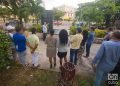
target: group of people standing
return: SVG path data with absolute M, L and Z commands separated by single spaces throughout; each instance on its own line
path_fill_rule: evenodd
M 84 50 L 86 43 L 86 47 L 88 44 L 89 46 L 85 48 L 89 50 L 86 51 L 86 56 L 84 57 L 89 57 L 90 48 L 93 42 L 94 38 L 94 34 L 93 29 L 95 29 L 91 27 L 90 32 L 89 34 L 88 31 L 82 31 L 81 27 L 76 29 L 76 34 L 69 37 L 68 33 L 65 29 L 61 30 L 57 39 L 54 35 L 54 31 L 52 28 L 49 32 L 49 35 L 47 35 L 47 24 L 45 23 L 42 28 L 43 32 L 43 40 L 47 46 L 46 51 L 47 51 L 46 56 L 49 57 L 50 67 L 51 68 L 53 68 L 53 65 L 56 66 L 56 54 L 59 57 L 60 61 L 60 67 L 61 67 L 63 63 L 63 58 L 65 62 L 68 62 L 67 55 L 69 50 L 70 50 L 70 54 L 69 62 L 71 62 L 75 65 L 77 65 L 77 61 L 79 56 L 79 52 L 81 55 L 82 53 L 78 51 L 80 50 L 82 46 Z M 12 41 L 12 47 L 13 45 L 12 51 L 15 61 L 17 56 L 19 61 L 23 66 L 26 66 L 27 62 L 26 61 L 27 48 L 29 49 L 31 54 L 32 60 L 32 66 L 34 67 L 38 67 L 40 66 L 39 61 L 40 56 L 39 45 L 40 41 L 37 35 L 36 34 L 36 28 L 32 28 L 31 30 L 31 34 L 29 35 L 24 34 L 26 33 L 25 29 L 17 27 L 16 28 L 11 26 L 12 25 L 8 25 L 7 28 L 10 37 Z M 53 63 L 54 60 L 54 65 Z
M 49 35 L 47 35 L 47 24 L 43 25 L 43 39 L 46 45 L 47 45 L 46 52 L 47 50 L 46 56 L 49 57 L 50 67 L 50 68 L 57 67 L 55 66 L 59 64 L 56 63 L 56 54 L 59 58 L 60 62 L 60 68 L 61 68 L 63 64 L 63 59 L 65 63 L 66 62 L 71 62 L 75 65 L 77 65 L 78 61 L 79 58 L 82 63 L 82 58 L 81 60 L 82 55 L 84 52 L 85 49 L 86 51 L 86 55 L 83 57 L 88 58 L 90 54 L 91 45 L 92 45 L 94 41 L 95 33 L 94 34 L 95 27 L 90 27 L 89 31 L 85 30 L 83 32 L 81 28 L 77 28 L 76 30 L 76 34 L 69 37 L 68 32 L 64 29 L 62 29 L 59 33 L 58 37 L 57 39 L 54 35 L 54 31 L 52 28 L 49 32 Z M 112 31 L 111 28 L 109 28 L 107 33 L 101 46 L 98 52 L 93 60 L 92 65 L 93 69 L 96 71 L 96 75 L 95 86 L 101 86 L 102 82 L 105 81 L 108 74 L 109 73 L 119 73 L 120 71 L 120 66 L 119 68 L 120 62 L 120 30 L 118 30 Z M 36 34 L 36 28 L 32 28 L 31 32 L 33 33 L 26 37 L 23 33 L 24 33 L 24 29 L 22 28 L 17 27 L 15 28 L 11 26 L 8 26 L 8 32 L 10 37 L 12 41 L 12 50 L 14 58 L 15 59 L 16 59 L 16 55 L 15 50 L 17 53 L 19 62 L 24 66 L 26 66 L 26 51 L 27 47 L 29 48 L 32 56 L 32 67 L 39 67 L 39 59 L 40 55 L 39 46 L 40 41 L 37 35 Z M 70 57 L 71 58 L 67 59 L 67 56 L 69 49 L 70 51 Z M 13 30 L 15 29 L 16 31 Z
M 32 67 L 39 67 L 39 62 L 38 62 L 40 54 L 38 53 L 40 53 L 39 50 L 39 41 L 40 43 L 38 36 L 36 34 L 36 29 L 34 28 L 31 29 L 31 34 L 29 35 L 27 31 L 23 28 L 17 27 L 16 28 L 8 24 L 6 27 L 6 29 L 8 32 L 8 36 L 10 37 L 11 43 L 11 47 L 13 59 L 16 61 L 20 61 L 18 62 L 23 65 L 25 67 L 26 67 L 28 63 L 27 63 L 26 59 L 27 53 L 27 49 L 29 49 L 31 54 L 32 60 Z
M 54 37 L 54 30 L 50 30 L 50 35 L 48 35 L 45 41 L 45 42 L 47 45 L 47 57 L 49 57 L 50 64 L 50 68 L 52 68 L 52 57 L 54 60 L 54 66 L 56 66 L 56 53 L 60 60 L 60 67 L 61 67 L 63 63 L 63 58 L 65 63 L 66 62 L 69 60 L 70 63 L 71 62 L 75 65 L 77 65 L 78 61 L 78 57 L 79 58 L 81 59 L 82 55 L 80 56 L 79 57 L 79 53 L 82 54 L 84 53 L 82 52 L 85 48 L 85 44 L 86 45 L 86 49 L 89 49 L 87 50 L 86 51 L 86 56 L 84 57 L 88 58 L 89 56 L 90 48 L 94 40 L 94 29 L 96 28 L 91 27 L 90 30 L 90 32 L 86 31 L 81 31 L 83 30 L 81 28 L 77 28 L 76 30 L 76 34 L 69 37 L 68 32 L 64 29 L 59 32 L 59 34 L 58 38 Z M 70 49 L 70 55 L 68 55 L 68 56 L 71 56 L 69 57 L 71 58 L 67 59 L 67 54 L 69 54 L 68 53 Z M 81 48 L 82 46 L 82 50 L 81 52 Z M 84 32 L 84 34 L 82 33 Z

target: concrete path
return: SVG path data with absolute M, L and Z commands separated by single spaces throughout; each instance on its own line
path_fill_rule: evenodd
M 94 57 L 100 46 L 101 45 L 95 44 L 94 43 L 91 49 L 90 57 L 88 58 L 86 58 L 82 57 L 83 63 L 79 65 L 79 64 L 76 66 L 77 74 L 85 74 L 83 75 L 89 74 L 93 74 L 93 71 L 91 65 L 92 60 Z M 56 68 L 50 69 L 49 66 L 49 60 L 47 56 L 46 58 L 46 46 L 44 42 L 40 39 L 40 45 L 39 43 L 40 51 L 40 57 L 39 61 L 41 66 L 40 69 L 44 69 L 54 71 L 59 71 L 59 58 L 57 57 L 56 56 L 57 60 L 57 64 Z M 31 54 L 29 53 L 29 49 L 28 51 L 27 62 L 30 63 L 31 63 Z M 69 52 L 67 56 L 68 62 L 69 60 Z

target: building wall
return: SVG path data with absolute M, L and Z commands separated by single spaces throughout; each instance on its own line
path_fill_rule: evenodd
M 62 11 L 66 13 L 65 14 L 62 18 L 63 20 L 68 19 L 74 20 L 75 16 L 76 9 L 72 7 L 64 5 L 61 6 L 57 8 L 57 9 Z

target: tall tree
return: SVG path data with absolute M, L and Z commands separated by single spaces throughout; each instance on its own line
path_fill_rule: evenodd
M 6 8 L 0 7 L 0 17 L 3 18 L 4 23 L 7 17 L 8 19 L 11 14 L 10 10 Z
M 118 11 L 119 5 L 118 8 L 115 4 L 115 0 L 96 0 L 96 2 L 87 3 L 80 5 L 76 13 L 77 19 L 78 17 L 81 21 L 81 19 L 85 21 L 95 22 L 100 23 L 98 22 L 103 22 L 104 23 L 105 22 L 106 27 L 108 27 L 113 24 L 114 24 L 114 17 L 115 15 Z
M 61 20 L 61 17 L 64 16 L 65 13 L 63 11 L 57 10 L 55 7 L 53 11 L 54 15 L 54 20 L 58 20 L 56 21 Z
M 44 9 L 41 5 L 42 1 L 40 0 L 0 0 L 0 4 L 3 5 L 10 10 L 12 15 L 14 15 L 18 17 L 20 21 L 20 24 L 23 25 L 23 20 L 22 22 L 23 18 L 25 22 L 27 22 L 29 15 L 35 16 L 38 22 L 38 20 L 39 20 L 42 13 Z
M 39 18 L 40 20 L 42 13 L 43 15 L 44 9 L 41 5 L 42 1 L 42 0 L 30 0 L 31 6 L 31 15 L 35 17 L 37 21 L 38 24 Z

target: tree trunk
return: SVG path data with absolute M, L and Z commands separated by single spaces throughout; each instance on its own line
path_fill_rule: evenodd
M 22 18 L 19 18 L 20 23 L 19 27 L 23 27 L 23 25 Z
M 37 25 L 39 21 L 39 20 L 37 17 Z

